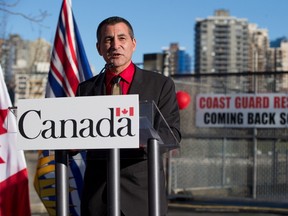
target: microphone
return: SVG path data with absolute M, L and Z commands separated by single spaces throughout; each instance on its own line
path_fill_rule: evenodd
M 114 64 L 112 63 L 108 63 L 106 64 L 105 65 L 105 69 L 109 69 L 114 67 Z
M 99 75 L 104 72 L 104 71 L 113 67 L 114 67 L 114 64 L 112 63 L 106 63 L 105 65 L 101 70 L 98 75 Z
M 106 63 L 105 65 L 98 74 L 95 80 L 95 84 L 97 82 L 100 77 L 100 75 L 106 71 L 106 70 L 111 68 L 115 66 L 114 65 L 113 63 Z

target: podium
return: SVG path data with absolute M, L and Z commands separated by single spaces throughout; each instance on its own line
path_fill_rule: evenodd
M 160 216 L 160 178 L 160 174 L 159 169 L 161 161 L 161 154 L 165 152 L 179 147 L 179 143 L 173 132 L 170 128 L 162 114 L 154 102 L 142 101 L 140 104 L 140 146 L 142 142 L 147 150 L 148 156 L 148 181 L 149 209 L 149 216 Z
M 154 101 L 140 101 L 139 105 L 140 111 L 140 147 L 144 148 L 148 156 L 148 180 L 149 212 L 149 216 L 160 216 L 160 173 L 159 169 L 162 158 L 161 157 L 162 153 L 179 147 L 179 143 L 173 132 L 170 128 Z M 108 195 L 108 215 L 115 216 L 120 216 L 120 191 L 119 152 L 115 154 L 115 150 L 109 150 L 113 152 L 109 155 L 108 164 Z
M 149 216 L 156 216 L 160 215 L 160 195 L 159 191 L 160 187 L 160 172 L 159 168 L 161 161 L 161 154 L 172 149 L 178 148 L 179 144 L 176 137 L 164 118 L 157 106 L 153 101 L 139 101 L 139 132 L 140 148 L 143 148 L 148 158 L 148 180 L 149 212 Z M 63 147 L 59 146 L 58 150 L 55 150 L 56 174 L 56 210 L 58 216 L 69 216 L 69 200 L 68 167 L 68 160 L 67 145 Z M 108 175 L 107 181 L 108 195 L 108 214 L 111 216 L 120 216 L 120 152 L 119 148 L 107 148 L 109 152 L 107 161 Z M 88 98 L 78 97 L 76 102 L 76 98 L 72 99 L 65 98 L 61 99 L 54 99 L 52 104 L 53 108 L 58 107 L 53 103 L 64 102 L 79 103 L 78 99 L 86 104 Z M 20 115 L 18 123 L 23 123 L 28 112 L 25 112 L 25 108 L 28 109 L 24 105 L 28 104 L 30 107 L 30 102 L 24 102 L 22 106 Z M 45 101 L 33 101 L 33 103 L 44 107 L 49 102 Z M 93 148 L 98 150 L 97 143 L 93 143 Z M 39 114 L 33 109 L 34 113 Z M 125 97 L 133 97 L 133 95 Z M 34 115 L 38 119 L 38 115 Z M 123 95 L 121 99 L 123 101 Z

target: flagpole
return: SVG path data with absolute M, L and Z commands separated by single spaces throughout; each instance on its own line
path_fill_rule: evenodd
M 68 154 L 66 150 L 55 150 L 55 154 L 56 172 L 56 215 L 59 216 L 68 216 L 69 214 L 69 186 L 68 181 L 69 183 L 68 174 Z

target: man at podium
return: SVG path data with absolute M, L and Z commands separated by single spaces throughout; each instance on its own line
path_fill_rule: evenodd
M 132 26 L 126 19 L 119 17 L 109 17 L 101 22 L 97 29 L 97 41 L 96 45 L 99 55 L 102 56 L 106 63 L 105 68 L 99 74 L 92 78 L 81 83 L 78 87 L 76 96 L 88 96 L 103 95 L 115 94 L 139 94 L 139 101 L 154 101 L 178 141 L 181 140 L 179 111 L 175 91 L 175 86 L 171 78 L 155 72 L 143 70 L 137 67 L 132 61 L 132 55 L 136 48 L 136 41 Z M 147 153 L 145 149 L 141 148 L 137 149 L 120 149 L 120 203 L 121 215 L 130 216 L 148 216 L 148 180 Z M 87 167 L 85 173 L 83 195 L 81 202 L 81 215 L 85 216 L 94 215 L 107 215 L 107 162 L 108 150 L 87 150 Z M 165 176 L 162 162 L 160 168 L 161 191 L 160 195 L 161 199 L 160 203 L 161 215 L 166 215 L 167 211 L 167 202 L 165 186 Z M 117 90 L 114 89 L 115 82 L 121 88 Z M 159 130 L 160 137 L 162 132 L 165 134 L 165 130 Z

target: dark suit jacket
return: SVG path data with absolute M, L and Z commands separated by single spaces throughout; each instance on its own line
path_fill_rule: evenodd
M 121 159 L 120 169 L 121 199 L 121 210 L 124 215 L 129 216 L 139 215 L 140 216 L 148 216 L 148 187 L 147 164 L 147 159 L 145 150 L 141 149 L 126 149 L 120 151 Z M 128 94 L 138 94 L 140 102 L 146 100 L 155 102 L 178 140 L 180 141 L 181 137 L 180 130 L 180 120 L 178 107 L 176 99 L 175 86 L 172 79 L 157 73 L 143 70 L 135 66 L 135 73 Z M 89 150 L 87 154 L 87 164 L 84 181 L 83 196 L 81 202 L 81 210 L 83 216 L 96 215 L 106 215 L 106 201 L 107 197 L 106 190 L 106 182 L 107 170 L 106 159 L 107 150 Z M 81 83 L 78 87 L 76 95 L 81 96 L 105 95 L 105 72 Z M 160 172 L 163 184 L 161 190 L 161 215 L 165 215 L 167 210 L 164 173 L 162 165 Z M 169 132 L 161 129 L 161 125 L 158 125 L 160 136 L 166 139 Z

